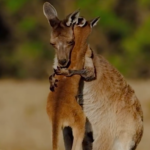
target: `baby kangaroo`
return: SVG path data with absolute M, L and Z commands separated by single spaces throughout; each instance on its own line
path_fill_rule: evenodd
M 68 126 L 72 128 L 72 131 L 74 139 L 73 143 L 72 150 L 80 150 L 82 147 L 82 142 L 84 137 L 85 129 L 86 117 L 83 112 L 81 107 L 77 102 L 76 97 L 78 93 L 79 84 L 81 76 L 79 75 L 75 75 L 71 77 L 57 75 L 56 74 L 55 79 L 59 80 L 58 84 L 56 89 L 55 87 L 55 91 L 49 93 L 47 103 L 47 112 L 51 121 L 52 121 L 52 126 L 53 150 L 57 150 L 58 148 L 58 137 L 61 129 Z M 83 19 L 81 17 L 78 21 L 77 25 L 75 25 L 73 30 L 75 39 L 75 44 L 72 50 L 71 57 L 71 62 L 69 66 L 69 70 L 80 70 L 83 68 L 85 55 L 90 58 L 91 58 L 92 54 L 92 52 L 87 43 L 87 39 L 91 32 L 93 26 L 99 19 L 97 18 L 91 21 L 92 22 L 87 22 Z M 60 68 L 60 70 L 56 70 L 56 73 L 62 73 Z M 72 74 L 71 73 L 70 71 L 68 75 Z

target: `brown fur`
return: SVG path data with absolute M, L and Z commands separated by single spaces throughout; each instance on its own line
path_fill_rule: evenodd
M 135 149 L 141 139 L 143 131 L 143 113 L 139 102 L 136 96 L 134 91 L 121 74 L 104 58 L 102 56 L 98 56 L 94 53 L 93 61 L 96 71 L 96 80 L 88 82 L 83 82 L 82 88 L 83 87 L 80 91 L 81 98 L 79 103 L 81 103 L 83 107 L 85 113 L 92 125 L 94 137 L 93 150 L 99 150 L 103 149 L 108 150 L 128 150 Z
M 93 149 L 96 150 L 104 150 L 102 149 L 109 150 L 135 150 L 137 146 L 141 139 L 143 132 L 143 114 L 140 103 L 135 95 L 134 91 L 131 87 L 125 80 L 123 76 L 104 58 L 101 56 L 98 57 L 95 53 L 94 55 L 93 62 L 96 69 L 96 80 L 88 82 L 83 82 L 82 87 L 80 84 L 80 98 L 79 102 L 92 125 L 94 137 Z
M 142 136 L 143 130 L 143 115 L 142 111 L 141 106 L 137 98 L 133 89 L 128 84 L 123 77 L 106 59 L 94 53 L 93 57 L 93 61 L 91 63 L 91 59 L 85 60 L 84 68 L 88 68 L 88 64 L 89 65 L 93 67 L 93 63 L 96 71 L 96 79 L 88 82 L 82 80 L 80 87 L 80 91 L 79 95 L 80 95 L 79 102 L 83 107 L 84 112 L 88 118 L 92 126 L 93 130 L 94 139 L 93 148 L 95 150 L 134 150 L 140 141 Z M 70 55 L 70 50 L 64 49 L 64 51 L 62 47 L 56 48 L 56 54 L 54 66 L 55 68 L 58 64 L 60 66 L 59 60 L 61 60 L 61 58 L 65 58 L 69 59 L 68 55 Z M 67 39 L 64 39 L 60 33 L 56 39 L 55 37 L 57 47 L 59 45 L 58 43 L 62 41 L 62 46 L 66 46 Z M 66 30 L 65 35 L 72 39 L 74 39 L 73 32 Z M 71 145 L 71 143 L 73 141 L 65 140 L 65 145 Z M 64 139 L 68 139 L 66 138 L 70 135 L 64 134 Z M 71 146 L 66 148 L 67 150 L 71 150 Z M 66 93 L 70 92 L 66 88 Z M 72 30 L 71 26 L 69 30 Z M 51 36 L 53 36 L 53 32 Z M 69 60 L 66 61 L 69 62 Z
M 137 146 L 141 139 L 143 132 L 143 113 L 139 102 L 136 96 L 134 91 L 128 83 L 127 83 L 122 75 L 104 58 L 102 56 L 98 56 L 94 52 L 92 66 L 93 62 L 96 70 L 96 80 L 88 82 L 83 81 L 83 86 L 80 85 L 80 99 L 79 103 L 83 106 L 83 109 L 90 122 L 92 125 L 94 137 L 93 149 L 96 150 L 102 149 L 109 150 L 117 150 L 121 149 L 126 150 L 134 150 Z M 89 63 L 85 62 L 85 66 L 88 67 Z M 82 94 L 82 99 L 81 97 Z
M 60 22 L 57 27 L 52 30 L 50 42 L 53 46 L 55 49 L 57 55 L 59 55 L 58 59 L 60 63 L 61 60 L 66 60 L 66 64 L 63 66 L 65 66 L 69 63 L 70 59 L 70 54 L 72 49 L 74 45 L 75 44 L 70 42 L 74 41 L 74 37 L 73 33 L 72 26 L 71 27 L 67 27 L 62 23 L 64 22 Z M 59 62 L 59 66 L 61 67 L 62 66 Z M 66 55 L 63 54 L 66 53 Z M 67 51 L 68 53 L 65 52 Z
M 79 75 L 75 75 L 71 77 L 67 77 L 56 75 L 55 77 L 58 81 L 58 86 L 55 90 L 54 92 L 50 92 L 48 96 L 47 105 L 47 112 L 49 117 L 52 122 L 53 142 L 53 149 L 56 150 L 58 147 L 58 135 L 60 131 L 60 129 L 69 126 L 71 127 L 73 131 L 74 139 L 73 150 L 81 148 L 82 143 L 84 136 L 85 128 L 85 124 L 86 118 L 82 110 L 81 106 L 77 103 L 76 98 L 75 98 L 78 92 L 79 82 L 81 77 Z M 78 70 L 83 68 L 85 54 L 88 47 L 86 43 L 87 38 L 89 35 L 91 31 L 90 25 L 88 24 L 82 28 L 77 26 L 74 27 L 75 43 L 75 45 L 72 51 L 71 59 L 71 63 L 69 67 L 69 69 L 76 69 Z

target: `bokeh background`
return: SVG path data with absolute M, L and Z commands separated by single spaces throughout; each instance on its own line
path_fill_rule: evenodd
M 45 110 L 46 100 L 49 90 L 48 76 L 51 74 L 54 54 L 54 49 L 49 45 L 50 27 L 43 13 L 42 8 L 44 2 L 49 1 L 57 9 L 59 18 L 62 19 L 70 13 L 80 8 L 82 14 L 85 18 L 90 19 L 98 16 L 102 17 L 100 21 L 93 31 L 92 35 L 89 37 L 89 42 L 94 50 L 105 57 L 123 74 L 134 89 L 141 102 L 144 113 L 144 124 L 145 128 L 143 138 L 137 150 L 150 150 L 150 0 L 31 0 L 0 0 L 0 150 L 46 150 L 51 149 L 51 130 L 49 121 Z M 63 148 L 63 144 L 61 139 L 62 150 Z

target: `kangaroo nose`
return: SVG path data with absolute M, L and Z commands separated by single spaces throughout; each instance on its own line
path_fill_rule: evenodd
M 65 65 L 67 61 L 66 59 L 61 59 L 63 60 L 59 60 L 59 62 L 61 65 Z

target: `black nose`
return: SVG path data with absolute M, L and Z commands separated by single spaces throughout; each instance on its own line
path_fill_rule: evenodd
M 66 64 L 67 60 L 65 59 L 61 59 L 63 60 L 59 60 L 59 64 L 64 65 Z

